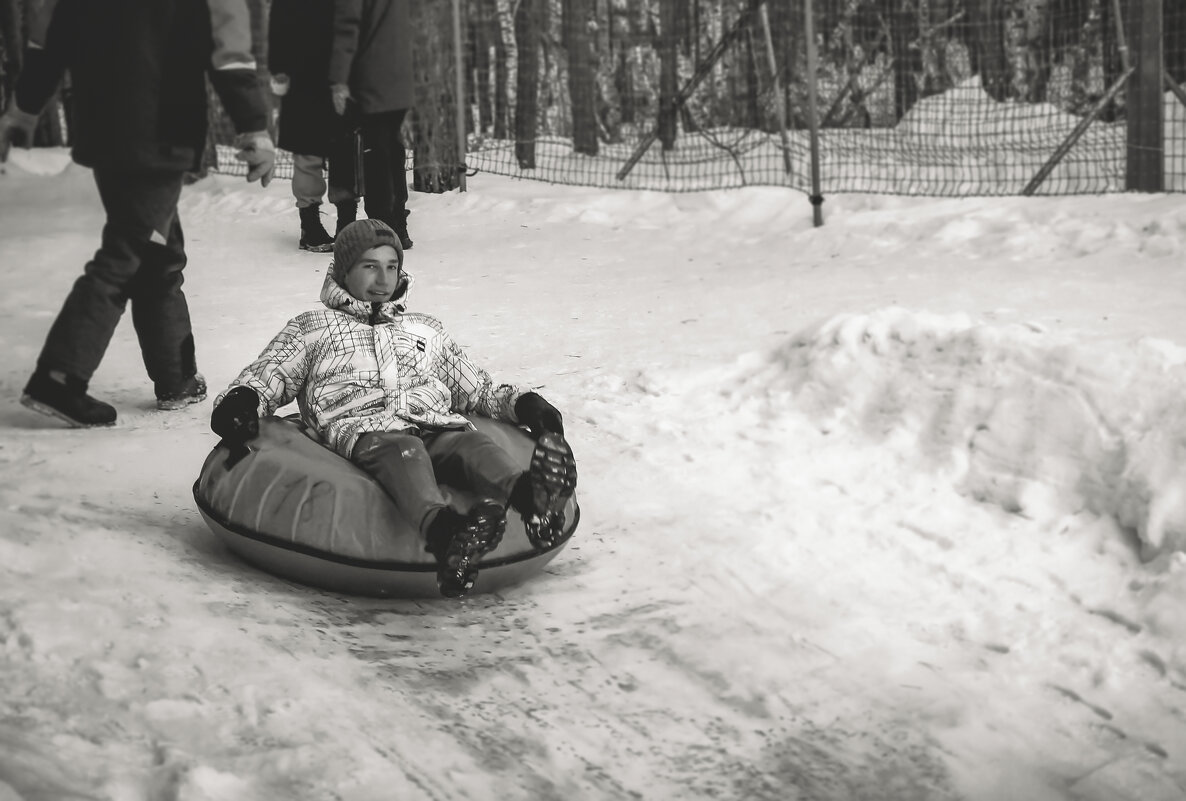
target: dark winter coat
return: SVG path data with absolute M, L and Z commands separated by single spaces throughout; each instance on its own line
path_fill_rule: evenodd
M 332 268 L 324 279 L 321 297 L 324 308 L 302 313 L 288 322 L 253 363 L 247 366 L 215 402 L 215 408 L 234 386 L 250 386 L 260 396 L 260 416 L 267 416 L 296 399 L 303 421 L 329 447 L 348 459 L 359 437 L 367 432 L 408 430 L 414 428 L 473 428 L 463 414 L 473 413 L 516 424 L 515 405 L 526 390 L 507 384 L 496 385 L 486 371 L 474 364 L 434 316 L 405 310 L 411 277 L 393 299 L 376 306 L 352 297 L 335 278 Z
M 207 133 L 206 79 L 208 75 L 238 133 L 267 130 L 268 107 L 252 54 L 250 17 L 245 0 L 63 0 L 51 1 L 31 32 L 29 54 L 16 87 L 17 105 L 24 110 L 39 114 L 56 90 L 66 70 L 70 71 L 73 98 L 72 135 L 74 160 L 85 166 L 121 169 L 196 170 L 201 164 Z
M 333 50 L 330 61 L 329 78 L 331 84 L 344 84 L 348 86 L 356 104 L 363 114 L 372 114 L 410 108 L 414 105 L 414 84 L 412 64 L 412 39 L 410 0 L 337 0 L 335 8 Z
M 329 156 L 331 140 L 340 138 L 346 134 L 345 125 L 333 109 L 328 74 L 334 23 L 334 0 L 272 0 L 270 12 L 268 66 L 273 75 L 286 74 L 290 80 L 289 92 L 281 98 L 278 128 L 278 146 L 297 154 Z

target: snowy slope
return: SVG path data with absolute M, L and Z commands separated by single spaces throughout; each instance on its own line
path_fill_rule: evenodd
M 132 801 L 626 798 L 1084 800 L 1180 799 L 1186 791 L 1186 513 L 1182 496 L 1186 209 L 1176 196 L 955 200 L 830 196 L 819 230 L 802 195 L 768 188 L 680 195 L 557 187 L 478 175 L 464 194 L 413 197 L 415 306 L 436 313 L 494 375 L 534 386 L 563 409 L 581 470 L 582 525 L 575 542 L 536 579 L 501 595 L 427 603 L 354 599 L 294 586 L 246 567 L 217 544 L 195 510 L 189 489 L 210 447 L 209 404 L 176 413 L 156 412 L 127 320 L 91 387 L 120 410 L 113 430 L 69 431 L 16 404 L 60 300 L 97 243 L 102 218 L 88 173 L 57 152 L 15 152 L 0 182 L 1 341 L 7 354 L 0 379 L 0 657 L 0 798 Z M 187 282 L 202 369 L 213 387 L 223 387 L 291 315 L 315 303 L 326 258 L 296 251 L 297 221 L 285 181 L 264 189 L 219 175 L 186 189 L 181 209 L 190 255 Z

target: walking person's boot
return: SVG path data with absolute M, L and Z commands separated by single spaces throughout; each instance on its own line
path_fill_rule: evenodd
M 195 373 L 178 387 L 169 388 L 156 386 L 157 408 L 161 410 L 170 411 L 178 410 L 190 405 L 199 403 L 207 398 L 207 385 L 203 376 L 199 373 Z
M 391 226 L 396 233 L 400 240 L 402 249 L 406 251 L 413 247 L 413 242 L 410 237 L 408 231 L 407 219 L 410 214 L 410 210 L 405 209 L 403 210 L 397 210 L 394 215 L 395 219 L 395 223 Z
M 301 225 L 300 249 L 319 253 L 332 251 L 333 246 L 333 239 L 324 228 L 320 218 L 320 204 L 313 204 L 299 209 Z
M 74 427 L 110 426 L 116 422 L 116 410 L 112 406 L 88 395 L 86 382 L 57 370 L 47 370 L 39 367 L 28 381 L 20 400 L 21 404 L 43 414 L 55 417 Z
M 355 199 L 335 203 L 337 210 L 337 219 L 334 237 L 336 237 L 346 225 L 356 221 L 358 208 L 358 201 Z

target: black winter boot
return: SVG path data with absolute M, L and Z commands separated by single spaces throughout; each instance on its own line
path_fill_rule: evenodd
M 525 531 L 529 540 L 538 551 L 549 550 L 561 541 L 566 520 L 564 510 L 567 503 L 574 493 L 577 479 L 575 461 L 570 447 L 562 436 L 550 432 L 542 435 L 537 442 L 529 468 L 516 480 L 509 502 L 522 515 Z
M 87 382 L 54 370 L 43 370 L 39 367 L 30 379 L 21 398 L 22 405 L 44 414 L 55 417 L 75 427 L 111 426 L 116 421 L 116 411 L 113 407 L 86 394 Z
M 408 231 L 407 219 L 410 214 L 409 210 L 405 209 L 400 211 L 396 212 L 396 222 L 391 226 L 396 233 L 400 240 L 402 249 L 406 251 L 413 247 L 413 242 L 410 238 Z
M 299 209 L 301 224 L 301 235 L 299 243 L 299 249 L 314 252 L 330 252 L 333 247 L 333 239 L 324 228 L 320 218 L 320 204 L 314 204 Z
M 504 508 L 491 498 L 478 501 L 465 516 L 448 507 L 442 508 L 428 527 L 426 550 L 433 554 L 438 564 L 437 581 L 440 592 L 445 597 L 453 598 L 465 596 L 473 586 L 478 575 L 477 560 L 497 547 L 504 533 L 506 521 Z
M 335 231 L 335 238 L 345 226 L 357 220 L 358 200 L 338 201 L 335 205 L 337 209 L 337 219 Z

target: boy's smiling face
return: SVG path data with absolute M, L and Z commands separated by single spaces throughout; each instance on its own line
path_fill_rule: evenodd
M 366 302 L 385 302 L 391 299 L 398 286 L 401 272 L 399 257 L 394 247 L 389 245 L 380 245 L 364 251 L 357 261 L 348 269 L 343 280 L 345 289 L 356 299 Z

